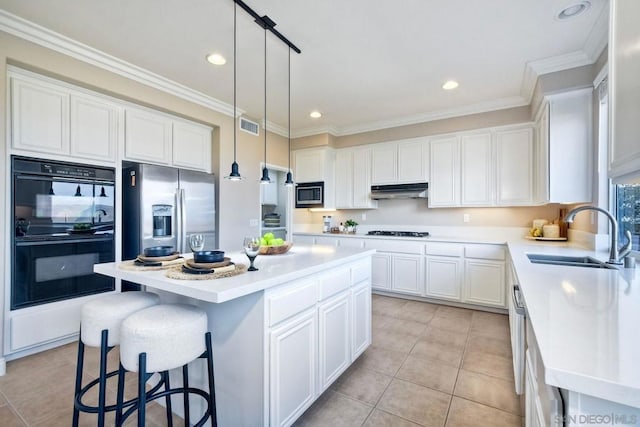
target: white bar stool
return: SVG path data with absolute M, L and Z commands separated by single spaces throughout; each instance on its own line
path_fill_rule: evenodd
M 119 374 L 118 383 L 118 391 L 119 399 L 121 403 L 124 386 L 124 370 L 121 365 L 118 370 L 107 373 L 107 354 L 112 348 L 120 343 L 120 330 L 123 319 L 138 311 L 159 304 L 160 300 L 158 295 L 149 292 L 136 291 L 132 292 L 116 293 L 94 299 L 84 304 L 81 310 L 81 323 L 78 347 L 73 416 L 72 426 L 77 427 L 79 420 L 79 412 L 98 413 L 98 426 L 103 427 L 105 422 L 105 412 L 116 410 L 116 423 L 119 423 L 123 408 L 117 404 L 106 406 L 106 382 L 109 377 Z M 96 347 L 100 348 L 100 368 L 99 377 L 82 387 L 82 378 L 85 346 Z M 82 400 L 85 393 L 97 384 L 99 388 L 97 406 L 91 406 L 84 404 Z
M 207 403 L 207 408 L 201 419 L 193 425 L 202 426 L 211 416 L 211 426 L 217 426 L 211 335 L 208 330 L 208 320 L 205 311 L 195 306 L 183 304 L 161 304 L 133 313 L 122 322 L 120 342 L 120 358 L 122 366 L 129 371 L 138 372 L 138 396 L 136 404 L 128 409 L 122 416 L 122 423 L 137 409 L 138 413 L 138 426 L 143 427 L 145 423 L 145 406 L 147 402 L 163 397 L 166 399 L 167 423 L 172 427 L 172 416 L 170 396 L 174 394 L 183 394 L 185 425 L 190 425 L 189 402 L 189 394 L 200 395 Z M 207 362 L 209 391 L 189 387 L 187 364 L 199 358 L 205 358 Z M 165 387 L 164 392 L 146 392 L 145 385 L 153 373 L 160 373 L 161 379 L 154 389 L 162 383 Z M 182 367 L 183 387 L 171 389 L 169 382 L 169 370 Z

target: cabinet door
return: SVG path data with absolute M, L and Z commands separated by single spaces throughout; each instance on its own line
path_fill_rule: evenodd
M 392 290 L 399 292 L 417 295 L 423 295 L 424 291 L 423 257 L 418 255 L 392 255 Z
M 296 151 L 294 155 L 295 163 L 295 178 L 298 183 L 324 181 L 324 161 L 325 157 L 323 151 L 315 149 L 305 150 Z
M 534 148 L 535 152 L 535 167 L 536 171 L 535 188 L 535 203 L 540 204 L 547 203 L 550 197 L 549 186 L 549 156 L 548 152 L 549 148 L 549 105 L 546 101 L 542 108 L 540 116 L 536 124 L 536 143 Z
M 38 82 L 30 80 L 24 80 L 13 77 L 11 81 L 11 121 L 12 127 L 11 131 L 13 148 L 41 152 L 63 154 L 68 154 L 69 148 L 69 135 L 68 131 L 69 115 L 69 97 L 67 93 L 43 82 Z
M 398 182 L 410 183 L 421 182 L 427 182 L 428 178 L 428 165 L 424 162 L 429 158 L 423 153 L 429 149 L 425 145 L 421 139 L 415 141 L 398 143 Z
M 322 304 L 318 308 L 319 346 L 319 358 L 320 393 L 330 386 L 350 364 L 351 341 L 350 310 L 349 306 L 350 290 L 347 290 L 338 296 Z
M 456 136 L 431 140 L 430 145 L 430 164 L 429 197 L 428 202 L 430 207 L 444 207 L 459 206 L 460 202 L 460 195 L 459 176 L 460 172 L 459 151 L 459 144 Z
M 371 291 L 368 279 L 367 282 L 357 286 L 351 290 L 352 324 L 352 341 L 351 361 L 353 361 L 362 354 L 371 343 Z
M 463 266 L 461 258 L 437 256 L 427 256 L 427 262 L 426 295 L 432 297 L 460 301 L 462 296 L 461 292 L 462 284 L 462 270 Z
M 461 205 L 466 206 L 490 206 L 494 204 L 494 168 L 492 136 L 490 132 L 484 132 L 477 134 L 470 134 L 461 136 L 461 147 L 460 151 L 461 155 Z
M 336 237 L 328 236 L 316 236 L 315 239 L 315 244 L 320 245 L 325 245 L 337 247 L 339 244 L 340 238 Z
M 270 183 L 260 186 L 261 198 L 261 204 L 263 205 L 278 206 L 278 188 L 279 184 L 275 180 Z M 272 170 L 269 175 L 274 176 Z
M 292 319 L 278 328 L 270 331 L 270 364 L 269 368 L 270 390 L 269 400 L 270 416 L 270 425 L 275 426 L 289 425 L 311 405 L 316 396 L 317 360 L 317 329 L 316 310 L 313 309 Z
M 357 148 L 353 150 L 353 158 L 352 165 L 353 173 L 352 177 L 353 199 L 353 208 L 373 208 L 377 207 L 377 201 L 370 199 L 370 192 L 372 183 L 372 179 L 371 175 L 372 171 L 372 150 L 369 148 Z M 338 188 L 341 184 L 338 175 L 339 168 L 336 166 L 336 184 Z
M 294 234 L 292 238 L 295 244 L 312 245 L 316 242 L 314 236 L 306 235 L 298 235 Z
M 353 177 L 354 173 L 353 150 L 349 149 L 340 149 L 336 151 L 336 166 L 335 170 L 336 194 L 335 198 L 336 208 L 341 209 L 348 209 L 353 207 L 354 183 Z
M 125 112 L 125 157 L 129 159 L 161 164 L 169 164 L 171 155 L 170 149 L 171 143 L 172 124 L 170 119 L 164 116 L 147 111 L 133 108 L 127 108 Z
M 378 144 L 373 146 L 372 151 L 372 185 L 387 184 L 392 184 L 397 182 L 397 143 L 390 143 L 386 144 Z
M 70 142 L 71 154 L 76 156 L 111 161 L 115 161 L 118 142 L 119 121 L 121 123 L 121 108 L 113 104 L 96 97 L 84 96 L 73 94 L 70 99 Z
M 466 259 L 465 262 L 465 302 L 474 303 L 504 308 L 506 305 L 505 297 L 506 291 L 504 262 Z
M 211 172 L 212 141 L 211 136 L 211 128 L 194 124 L 178 121 L 173 121 L 172 164 L 177 167 L 199 170 L 207 172 Z
M 510 206 L 517 205 L 533 205 L 533 141 L 532 128 L 522 129 L 496 132 L 497 190 L 496 200 L 498 205 Z
M 391 254 L 377 253 L 372 256 L 372 288 L 384 290 L 391 290 Z

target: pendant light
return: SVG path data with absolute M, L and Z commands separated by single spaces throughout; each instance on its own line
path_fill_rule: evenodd
M 262 170 L 262 176 L 260 180 L 260 184 L 268 184 L 271 182 L 268 171 L 267 166 L 267 26 L 265 23 L 264 28 L 264 166 Z
M 291 47 L 288 50 L 288 171 L 286 177 L 285 186 L 290 187 L 294 186 L 294 182 L 292 177 L 291 164 Z
M 237 4 L 234 2 L 234 18 L 233 53 L 233 103 L 234 107 L 233 112 L 233 149 L 233 162 L 231 168 L 231 173 L 226 178 L 232 181 L 240 181 L 242 178 L 239 172 L 239 167 L 236 160 L 237 150 L 237 137 L 236 110 L 237 106 L 236 93 L 236 50 L 237 40 L 236 42 L 237 25 L 236 18 Z

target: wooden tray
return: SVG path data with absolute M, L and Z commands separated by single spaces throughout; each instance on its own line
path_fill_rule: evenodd
M 262 255 L 274 255 L 283 254 L 287 252 L 293 245 L 293 243 L 291 242 L 286 242 L 282 245 L 278 246 L 261 246 L 260 249 L 259 254 Z

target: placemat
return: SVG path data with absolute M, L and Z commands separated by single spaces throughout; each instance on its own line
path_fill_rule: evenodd
M 174 267 L 166 272 L 165 276 L 169 278 L 183 280 L 207 280 L 223 278 L 235 276 L 247 272 L 247 265 L 243 264 L 235 264 L 235 269 L 219 272 L 215 272 L 208 274 L 194 274 L 184 273 L 181 268 L 181 266 Z
M 118 264 L 118 268 L 125 270 L 136 271 L 147 271 L 162 270 L 167 269 L 173 267 L 177 265 L 180 266 L 184 263 L 185 259 L 183 258 L 179 258 L 169 261 L 163 261 L 160 266 L 151 266 L 135 265 L 134 260 L 126 261 L 121 262 L 123 263 Z

